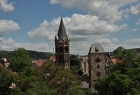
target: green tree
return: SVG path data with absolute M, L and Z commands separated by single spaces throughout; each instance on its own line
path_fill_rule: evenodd
M 51 89 L 52 90 L 54 95 L 82 95 L 84 94 L 79 85 L 80 85 L 81 82 L 78 79 L 77 81 L 77 76 L 76 76 L 72 73 L 70 69 L 63 69 L 60 67 L 54 66 L 52 62 L 50 61 L 49 61 L 44 64 L 42 66 L 40 70 L 44 70 L 40 72 L 44 72 L 43 78 L 45 77 L 47 84 L 48 86 L 49 84 L 49 89 Z M 55 92 L 54 90 L 55 88 Z
M 13 51 L 11 61 L 11 63 L 9 67 L 12 71 L 19 72 L 21 72 L 25 69 L 29 67 L 30 67 L 31 63 L 31 60 L 27 51 L 23 48 L 18 48 L 18 49 Z
M 12 91 L 11 95 L 17 95 L 19 92 L 22 95 L 24 92 L 24 95 L 84 95 L 84 93 L 79 86 L 81 82 L 78 79 L 77 81 L 77 77 L 70 71 L 72 70 L 67 69 L 63 69 L 60 67 L 54 66 L 54 64 L 50 61 L 46 61 L 41 67 L 31 68 L 25 69 L 21 74 L 20 72 L 20 77 L 19 81 L 17 81 L 18 86 L 17 87 L 17 88 Z
M 80 68 L 81 66 L 80 60 L 74 55 L 71 55 L 70 58 L 70 62 L 71 68 Z
M 11 83 L 15 83 L 16 79 L 16 76 L 18 76 L 12 73 L 12 72 L 1 65 L 0 66 L 0 95 L 9 95 L 11 93 L 11 89 L 9 88 L 11 85 Z
M 121 61 L 112 66 L 109 70 L 109 75 L 103 78 L 99 78 L 95 84 L 95 88 L 100 94 L 109 95 L 136 95 L 140 94 L 140 90 L 139 92 L 140 86 L 140 72 L 139 74 L 140 70 L 140 65 L 139 54 L 138 56 L 134 50 L 123 49 L 125 48 L 121 47 L 118 47 L 115 51 L 114 49 L 115 56 Z
M 72 72 L 76 75 L 81 75 L 82 77 L 83 73 L 81 66 L 80 59 L 78 59 L 75 55 L 71 55 L 70 58 L 70 63 Z

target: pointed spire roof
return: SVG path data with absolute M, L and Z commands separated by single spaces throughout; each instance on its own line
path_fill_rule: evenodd
M 62 17 L 61 15 L 61 20 L 58 32 L 58 37 L 66 38 L 67 35 L 65 29 Z

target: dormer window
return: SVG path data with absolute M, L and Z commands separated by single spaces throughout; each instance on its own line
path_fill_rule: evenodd
M 99 52 L 98 47 L 95 47 L 95 52 Z

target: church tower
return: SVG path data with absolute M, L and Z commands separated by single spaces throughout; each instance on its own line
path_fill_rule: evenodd
M 70 68 L 70 63 L 69 48 L 69 41 L 70 41 L 66 32 L 63 21 L 62 17 L 61 16 L 61 20 L 59 28 L 58 33 L 55 37 L 55 41 L 54 39 L 55 43 L 55 51 L 56 61 L 56 65 L 60 66 L 64 68 Z
M 88 59 L 89 63 L 88 61 L 89 65 L 89 72 L 90 80 L 89 78 L 90 82 L 89 80 L 89 85 L 92 90 L 94 90 L 94 84 L 98 77 L 104 77 L 106 72 L 106 67 L 105 69 L 106 65 L 106 54 L 104 50 L 100 44 L 92 44 L 90 49 L 89 50 L 88 56 L 89 60 Z

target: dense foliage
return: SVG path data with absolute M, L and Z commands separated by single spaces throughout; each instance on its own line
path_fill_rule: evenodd
M 82 76 L 83 74 L 83 70 L 82 72 L 81 66 L 80 59 L 77 58 L 76 55 L 71 55 L 70 58 L 70 67 L 72 71 L 75 75 L 79 75 Z
M 0 59 L 3 58 L 5 58 L 10 59 L 12 55 L 12 51 L 0 51 Z
M 139 54 L 138 54 L 133 50 L 124 49 L 123 47 L 118 47 L 115 51 L 114 49 L 115 57 L 117 58 L 121 61 L 112 66 L 109 70 L 109 75 L 103 78 L 99 78 L 95 84 L 95 88 L 98 92 L 101 95 L 101 94 L 106 95 L 139 95 L 140 93 L 140 62 L 140 58 Z
M 17 77 L 12 77 L 13 75 L 12 73 L 8 73 L 8 69 L 4 68 L 6 70 L 3 72 L 1 72 L 2 75 L 6 73 L 5 79 L 4 78 L 2 82 L 0 85 L 1 88 L 3 88 L 0 92 L 1 93 L 7 92 L 7 94 L 1 94 L 4 95 L 84 95 L 84 92 L 81 90 L 80 85 L 81 82 L 78 79 L 77 81 L 77 77 L 70 71 L 72 70 L 67 69 L 63 69 L 60 67 L 54 66 L 52 62 L 51 61 L 47 61 L 40 67 L 24 69 L 24 71 L 19 74 L 17 74 Z M 12 82 L 15 82 L 16 86 L 16 88 L 10 89 L 9 87 Z M 7 80 L 8 81 L 4 83 L 4 80 Z M 0 76 L 0 79 L 2 79 L 2 76 Z M 17 79 L 14 79 L 15 78 Z
M 31 64 L 30 63 L 28 52 L 24 49 L 23 48 L 19 48 L 13 52 L 11 61 L 13 65 L 10 66 L 10 69 L 6 68 L 1 65 L 0 66 L 0 95 L 85 95 L 85 94 L 81 89 L 80 85 L 81 83 L 78 79 L 73 73 L 70 69 L 62 69 L 61 67 L 55 66 L 54 65 L 52 62 L 53 61 L 47 61 L 40 67 L 30 67 Z M 16 85 L 15 89 L 10 87 L 12 83 L 13 83 L 17 84 Z M 12 70 L 17 72 L 17 74 L 13 74 Z M 12 71 L 9 70 L 11 69 Z
M 25 49 L 21 48 L 17 48 L 19 49 L 13 51 L 12 54 L 11 62 L 9 68 L 13 71 L 17 72 L 21 72 L 25 69 L 31 66 L 31 60 L 28 53 Z
M 12 74 L 12 72 L 4 67 L 0 64 L 0 95 L 9 95 L 10 92 L 11 94 L 11 89 L 9 88 L 11 85 L 11 83 L 16 81 L 16 75 L 14 74 Z

